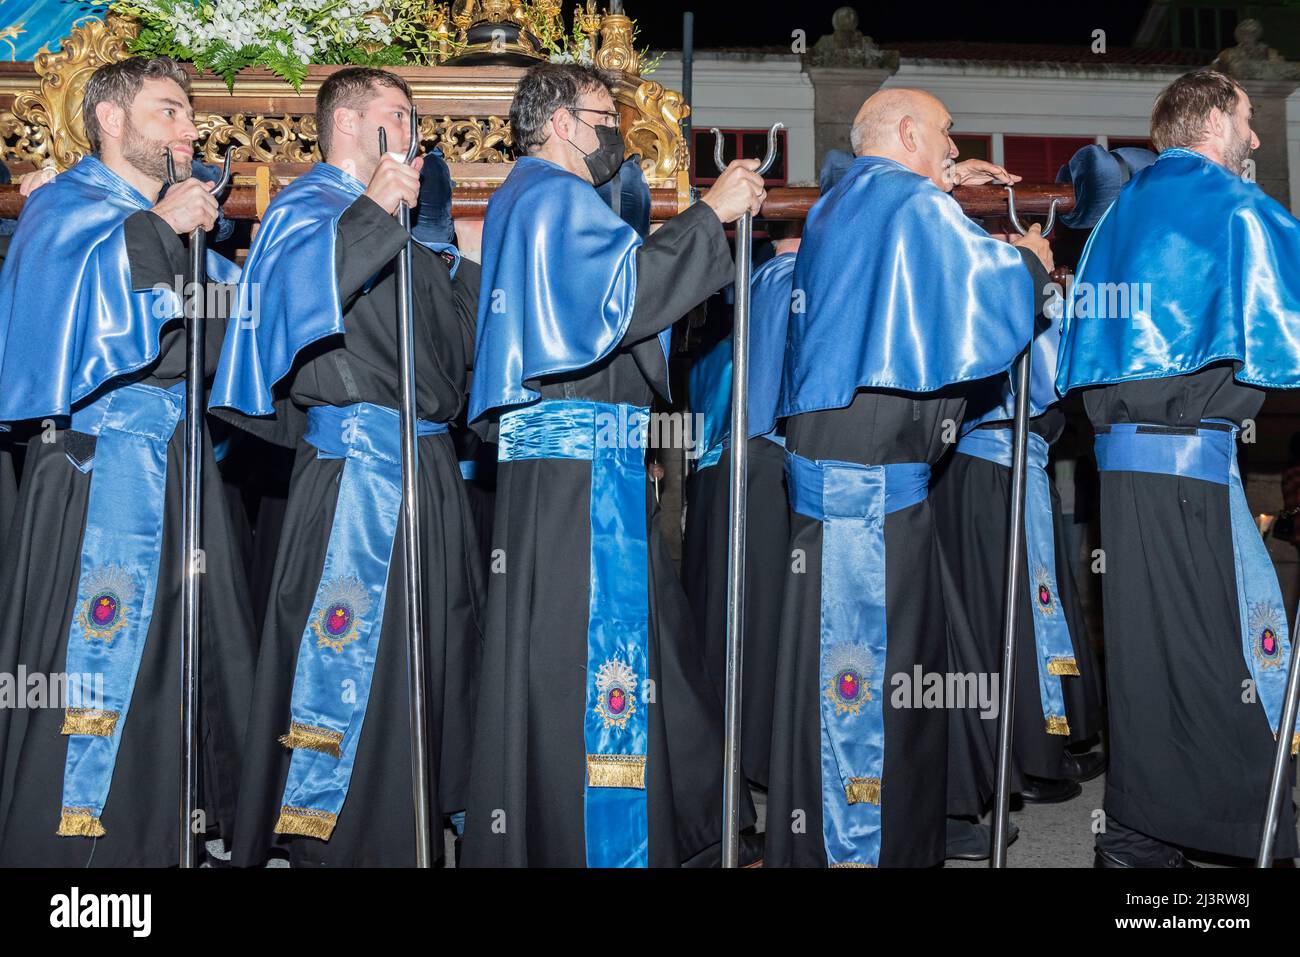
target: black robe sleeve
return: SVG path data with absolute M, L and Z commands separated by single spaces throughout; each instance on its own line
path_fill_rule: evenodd
M 185 249 L 180 237 L 164 219 L 149 210 L 142 210 L 128 217 L 124 224 L 124 229 L 133 290 L 142 291 L 161 285 L 175 289 L 178 275 L 184 277 L 187 270 Z
M 1017 247 L 1023 262 L 1030 274 L 1034 290 L 1034 305 L 1035 327 L 1036 331 L 1043 329 L 1050 320 L 1046 314 L 1046 308 L 1052 298 L 1050 286 L 1051 278 L 1036 255 L 1026 249 Z
M 472 261 L 462 258 L 452 285 L 454 310 L 460 322 L 463 340 L 468 361 L 467 368 L 472 368 L 475 353 L 477 317 L 481 276 L 481 265 Z
M 368 281 L 393 260 L 407 240 L 407 234 L 395 218 L 387 213 L 367 196 L 361 195 L 341 216 L 337 224 L 335 247 L 335 272 L 342 308 L 345 313 Z
M 637 253 L 637 294 L 634 311 L 623 341 L 628 344 L 639 342 L 657 335 L 734 278 L 734 266 L 723 225 L 708 204 L 700 202 L 668 221 L 645 241 Z

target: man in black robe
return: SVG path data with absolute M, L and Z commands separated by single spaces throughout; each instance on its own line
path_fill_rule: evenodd
M 753 161 L 733 164 L 701 201 L 643 240 L 604 205 L 592 185 L 610 180 L 625 159 L 608 79 L 592 69 L 542 64 L 525 74 L 512 105 L 511 122 L 520 159 L 489 207 L 484 233 L 485 264 L 470 420 L 500 421 L 500 456 L 482 682 L 479 691 L 464 857 L 466 866 L 670 866 L 717 861 L 721 813 L 722 709 L 690 634 L 690 611 L 658 528 L 658 510 L 645 470 L 643 442 L 603 442 L 591 429 L 608 415 L 614 424 L 641 421 L 655 394 L 667 394 L 666 334 L 676 320 L 733 277 L 723 224 L 760 205 L 764 192 Z
M 235 835 L 234 864 L 261 863 L 272 848 L 287 848 L 293 866 L 411 866 L 415 861 L 405 615 L 408 592 L 400 558 L 404 547 L 396 511 L 400 498 L 400 460 L 395 458 L 399 397 L 396 257 L 408 238 L 393 215 L 399 204 L 417 206 L 420 164 L 442 161 L 430 155 L 408 167 L 392 155 L 378 155 L 378 129 L 386 129 L 390 147 L 404 155 L 409 139 L 410 89 L 395 73 L 353 67 L 333 74 L 317 94 L 317 128 L 324 160 L 276 197 L 245 265 L 245 283 L 261 283 L 261 320 L 232 330 L 227 353 L 214 387 L 214 403 L 258 414 L 276 411 L 277 419 L 232 417 L 233 422 L 297 449 L 259 657 Z M 434 858 L 442 857 L 441 816 L 464 808 L 476 666 L 479 658 L 482 575 L 475 534 L 448 424 L 463 406 L 471 362 L 479 267 L 475 233 L 460 226 L 461 245 L 412 243 L 420 514 L 430 816 Z M 340 727 L 302 717 L 337 705 L 339 680 L 354 691 Z M 303 332 L 301 316 L 319 317 L 320 327 Z M 293 356 L 290 368 L 275 366 L 272 355 Z M 370 471 L 375 458 L 382 460 L 382 475 Z M 347 656 L 363 648 L 351 671 Z
M 1268 389 L 1300 387 L 1296 324 L 1300 301 L 1294 266 L 1300 255 L 1300 233 L 1295 218 L 1247 177 L 1249 155 L 1258 147 L 1249 95 L 1237 82 L 1219 72 L 1201 71 L 1175 79 L 1158 97 L 1152 115 L 1152 141 L 1159 158 L 1132 177 L 1092 233 L 1070 294 L 1056 384 L 1061 395 L 1078 388 L 1095 431 L 1101 486 L 1101 574 L 1110 732 L 1104 828 L 1096 836 L 1096 867 L 1190 867 L 1184 849 L 1249 859 L 1258 849 L 1291 649 L 1280 586 L 1245 496 L 1237 461 L 1237 441 L 1247 442 Z M 1297 856 L 1293 801 L 1286 797 L 1278 824 L 1276 854 Z
M 127 59 L 98 69 L 85 88 L 83 118 L 94 152 L 29 198 L 0 278 L 0 419 L 30 419 L 17 427 L 30 438 L 18 501 L 0 562 L 0 589 L 10 602 L 0 627 L 0 672 L 52 675 L 74 670 L 75 655 L 99 655 L 105 705 L 78 709 L 52 700 L 47 706 L 0 708 L 0 864 L 30 866 L 168 866 L 179 860 L 182 535 L 183 393 L 186 359 L 177 282 L 185 277 L 189 260 L 180 237 L 216 223 L 218 205 L 203 182 L 184 180 L 158 199 L 166 176 L 166 151 L 187 171 L 197 139 L 186 72 L 170 60 Z M 210 443 L 205 440 L 200 700 L 200 819 L 193 827 L 231 832 L 254 643 L 248 596 Z M 216 364 L 224 322 L 208 321 L 210 368 Z M 66 758 L 74 751 L 107 764 L 107 774 Z M 38 283 L 44 298 L 29 301 Z M 221 262 L 210 255 L 209 276 Z M 68 795 L 97 795 L 92 803 Z
M 810 212 L 797 262 L 779 414 L 786 417 L 787 479 L 793 513 L 778 659 L 765 858 L 767 866 L 846 867 L 938 865 L 945 857 L 946 708 L 980 706 L 942 694 L 949 669 L 931 507 L 926 500 L 930 470 L 954 440 L 965 406 L 963 383 L 1002 375 L 1029 341 L 1052 253 L 1035 228 L 1008 247 L 971 223 L 948 193 L 956 183 L 1011 179 L 1004 169 L 983 163 L 956 164 L 950 117 L 939 101 L 925 92 L 899 89 L 878 92 L 863 105 L 851 136 L 857 158 L 842 180 Z

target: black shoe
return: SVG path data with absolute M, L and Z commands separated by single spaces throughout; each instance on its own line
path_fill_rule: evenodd
M 1103 751 L 1098 750 L 1076 755 L 1068 751 L 1064 753 L 1061 766 L 1063 777 L 1070 780 L 1081 783 L 1092 780 L 1100 775 L 1106 768 L 1106 757 Z
M 1019 793 L 1025 803 L 1051 804 L 1065 802 L 1082 794 L 1082 786 L 1074 780 L 1064 779 L 1047 779 L 1024 775 L 1024 785 Z
M 1094 868 L 1113 869 L 1137 869 L 1139 865 L 1126 859 L 1110 853 L 1100 848 L 1095 848 Z M 1142 865 L 1146 867 L 1180 869 L 1196 869 L 1197 865 L 1190 862 L 1181 851 L 1171 847 L 1169 855 L 1163 863 L 1153 863 Z
M 992 839 L 992 826 L 956 818 L 948 818 L 946 822 L 946 843 L 945 860 L 983 861 L 990 858 Z M 1013 822 L 1009 822 L 1008 845 L 1015 842 L 1019 833 L 1018 826 Z

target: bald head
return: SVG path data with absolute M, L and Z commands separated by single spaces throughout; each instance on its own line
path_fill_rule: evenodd
M 917 173 L 929 177 L 942 189 L 950 189 L 943 176 L 958 153 L 949 136 L 953 120 L 939 100 L 925 91 L 902 88 L 883 89 L 868 98 L 855 117 L 850 142 L 857 156 L 881 156 L 898 162 Z

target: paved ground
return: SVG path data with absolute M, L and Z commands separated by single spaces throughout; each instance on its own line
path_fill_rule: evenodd
M 1083 793 L 1072 801 L 1051 805 L 1025 805 L 1021 810 L 1013 810 L 1011 817 L 1020 830 L 1020 836 L 1008 849 L 1008 866 L 1020 868 L 1093 867 L 1094 822 L 1100 819 L 1105 780 L 1104 775 L 1083 785 Z M 754 792 L 760 828 L 765 826 L 766 814 L 765 794 Z M 444 833 L 446 858 L 450 867 L 454 860 L 453 833 L 448 829 Z M 947 867 L 988 867 L 987 862 L 948 861 Z M 208 844 L 209 851 L 219 858 L 227 859 L 216 842 Z M 270 867 L 288 867 L 287 862 L 278 860 L 270 863 Z M 1223 866 L 1205 861 L 1197 861 L 1201 866 Z M 1294 796 L 1300 802 L 1300 790 Z

